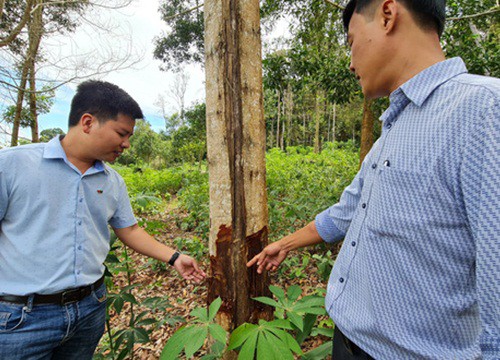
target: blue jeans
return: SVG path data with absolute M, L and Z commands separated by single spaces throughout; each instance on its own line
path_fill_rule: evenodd
M 72 359 L 79 360 L 92 359 L 93 354 L 104 331 L 106 311 L 106 287 L 103 283 L 99 288 L 95 289 L 90 295 L 78 302 L 65 305 L 51 304 L 32 305 L 32 298 L 25 304 L 14 304 L 0 301 L 0 360 L 11 360 L 58 359 L 65 360 Z

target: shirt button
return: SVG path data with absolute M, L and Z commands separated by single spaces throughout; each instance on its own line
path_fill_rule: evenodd
M 344 278 L 341 277 L 339 280 L 340 283 L 343 283 L 344 282 Z
M 383 164 L 384 166 L 389 167 L 390 167 L 390 161 L 389 160 L 385 160 Z
M 78 250 L 81 250 L 82 248 L 82 246 L 80 244 L 78 247 Z
M 367 204 L 366 206 L 366 203 L 363 203 L 362 206 L 363 209 L 366 208 Z
M 78 220 L 78 225 L 81 225 L 82 223 L 81 219 L 79 222 Z
M 354 241 L 350 244 L 354 247 L 356 244 L 356 242 Z
M 373 165 L 372 163 L 372 168 L 375 169 L 377 168 L 377 164 L 375 162 Z
M 79 270 L 77 270 L 77 274 L 80 274 L 82 272 Z
M 79 201 L 80 203 L 83 202 L 83 198 L 80 198 Z

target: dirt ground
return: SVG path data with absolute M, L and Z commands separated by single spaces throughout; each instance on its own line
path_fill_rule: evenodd
M 151 260 L 139 254 L 128 251 L 133 263 L 134 270 L 131 276 L 131 283 L 141 285 L 131 290 L 140 304 L 145 298 L 158 297 L 166 297 L 170 303 L 171 308 L 167 309 L 169 317 L 179 316 L 189 321 L 189 314 L 195 307 L 206 306 L 206 297 L 207 293 L 206 282 L 199 284 L 191 283 L 184 280 L 170 267 L 160 269 L 158 265 L 154 266 Z M 143 360 L 158 359 L 166 342 L 183 322 L 172 325 L 166 324 L 154 330 L 150 335 L 151 342 L 144 344 L 135 344 L 134 358 Z M 311 262 L 303 271 L 308 275 L 300 278 L 289 276 L 285 273 L 280 276 L 276 273 L 272 274 L 271 279 L 272 284 L 285 288 L 291 285 L 299 285 L 305 291 L 305 295 L 319 288 L 326 288 L 326 282 L 320 280 L 315 263 Z M 179 214 L 161 216 L 154 217 L 156 221 L 161 221 L 166 225 L 155 236 L 158 240 L 170 246 L 176 248 L 173 240 L 179 237 L 186 239 L 195 235 L 181 230 L 176 225 Z M 113 329 L 125 329 L 130 319 L 129 307 L 126 303 L 120 315 L 111 312 L 111 325 Z M 307 339 L 302 345 L 302 350 L 305 352 L 320 345 L 329 339 L 322 336 Z M 115 288 L 110 291 L 115 292 L 129 283 L 125 272 L 121 272 L 112 278 Z M 208 259 L 200 259 L 200 266 L 209 274 Z M 193 358 L 198 359 L 207 353 L 205 347 Z M 148 309 L 135 306 L 135 314 Z M 153 314 L 158 319 L 164 318 L 166 313 Z M 108 335 L 104 334 L 102 343 Z M 290 253 L 290 257 L 298 254 Z

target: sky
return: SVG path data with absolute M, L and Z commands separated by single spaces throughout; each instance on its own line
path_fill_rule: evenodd
M 100 56 L 118 58 L 129 51 L 140 55 L 141 60 L 130 68 L 112 72 L 91 78 L 112 82 L 125 90 L 139 103 L 147 120 L 157 132 L 164 129 L 164 120 L 159 106 L 155 105 L 160 94 L 166 101 L 166 113 L 171 114 L 179 110 L 174 98 L 168 95 L 173 86 L 176 74 L 160 70 L 161 61 L 153 59 L 154 38 L 168 30 L 166 24 L 162 21 L 158 12 L 160 0 L 135 0 L 125 8 L 117 10 L 101 8 L 86 14 L 75 32 L 59 36 L 50 36 L 44 40 L 44 51 L 50 62 L 55 65 L 42 67 L 38 70 L 40 77 L 53 78 L 58 76 L 55 71 L 58 65 L 73 69 L 90 63 Z M 56 91 L 55 102 L 50 112 L 39 116 L 39 132 L 51 128 L 60 128 L 66 132 L 70 103 L 79 82 L 84 80 L 78 80 L 62 86 Z M 198 102 L 205 102 L 205 75 L 201 65 L 190 65 L 183 70 L 190 76 L 185 97 L 185 105 L 189 106 Z M 286 21 L 274 25 L 274 30 L 263 35 L 263 41 L 269 41 L 274 38 L 287 36 Z M 112 34 L 104 32 L 96 32 L 96 27 L 88 25 L 91 23 L 103 25 L 113 29 Z M 31 134 L 29 129 L 21 129 L 21 136 L 30 139 Z M 61 79 L 68 78 L 68 75 L 62 75 Z M 69 60 L 76 57 L 79 60 Z
M 164 129 L 164 120 L 161 114 L 161 109 L 155 105 L 159 95 L 163 95 L 166 100 L 166 111 L 171 114 L 177 111 L 177 103 L 167 94 L 173 85 L 175 73 L 160 71 L 161 61 L 153 59 L 154 38 L 167 29 L 166 25 L 160 18 L 158 11 L 159 0 L 149 0 L 147 1 L 135 1 L 124 9 L 116 10 L 108 10 L 100 9 L 100 21 L 105 22 L 109 20 L 115 28 L 116 33 L 130 35 L 134 51 L 142 55 L 142 60 L 131 68 L 112 72 L 103 76 L 95 76 L 91 78 L 112 82 L 125 90 L 139 103 L 147 119 L 156 131 Z M 101 43 L 95 38 L 103 35 L 90 30 L 90 26 L 84 24 L 77 29 L 75 33 L 51 40 L 50 48 L 57 47 L 57 55 L 64 57 L 64 53 L 75 52 L 75 41 L 78 42 L 77 51 L 81 53 L 90 53 L 99 46 L 108 46 L 109 42 Z M 67 132 L 67 117 L 69 112 L 71 100 L 75 92 L 76 87 L 81 80 L 63 86 L 56 91 L 56 99 L 50 113 L 39 116 L 39 125 L 40 131 L 49 128 L 58 127 Z M 186 106 L 204 100 L 204 73 L 201 66 L 189 66 L 184 70 L 190 75 L 186 93 Z M 124 48 L 130 46 L 118 41 L 118 46 L 112 44 L 118 54 L 120 46 Z

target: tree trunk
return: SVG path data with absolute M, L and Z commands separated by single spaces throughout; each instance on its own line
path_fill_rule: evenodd
M 277 90 L 278 103 L 277 110 L 277 122 L 276 141 L 276 147 L 279 147 L 280 145 L 280 129 L 281 111 L 281 107 L 280 92 L 281 91 Z
M 370 150 L 373 145 L 374 139 L 373 134 L 374 120 L 374 116 L 371 107 L 373 100 L 367 100 L 365 97 L 363 104 L 363 116 L 361 132 L 360 158 L 360 167 L 366 155 Z
M 315 110 L 315 131 L 314 148 L 314 152 L 318 154 L 321 150 L 320 139 L 320 127 L 321 111 L 320 107 L 321 101 L 321 95 L 320 91 L 316 91 Z
M 36 94 L 34 89 L 35 83 L 35 63 L 43 33 L 43 25 L 42 21 L 43 7 L 43 0 L 36 0 L 35 5 L 39 4 L 39 5 L 32 14 L 28 22 L 28 26 L 29 44 L 26 56 L 22 66 L 21 77 L 16 104 L 16 111 L 13 125 L 11 141 L 11 146 L 18 146 L 18 141 L 21 116 L 28 77 L 30 77 L 30 108 L 32 116 L 35 115 L 32 121 L 37 121 L 36 116 Z M 35 138 L 36 140 L 38 137 L 38 133 Z M 37 127 L 35 132 L 38 132 Z M 33 126 L 32 128 L 32 135 L 33 133 Z
M 334 103 L 333 106 L 333 111 L 332 128 L 332 135 L 331 139 L 332 143 L 334 143 L 336 138 L 335 136 L 336 124 L 336 103 Z
M 265 163 L 265 126 L 263 108 L 259 0 L 206 0 L 205 5 L 205 42 L 208 163 L 210 178 L 210 275 L 208 287 L 208 302 L 221 297 L 223 304 L 217 316 L 217 322 L 230 331 L 245 322 L 254 322 L 260 318 L 271 319 L 272 309 L 250 299 L 257 296 L 269 295 L 267 274 L 258 275 L 254 267 L 248 269 L 245 264 L 267 244 L 268 220 Z

